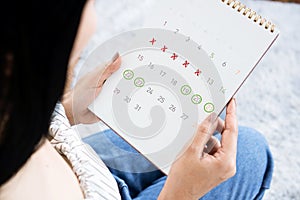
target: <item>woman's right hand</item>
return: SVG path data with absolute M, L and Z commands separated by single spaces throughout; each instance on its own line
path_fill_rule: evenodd
M 74 88 L 69 91 L 65 92 L 63 96 L 62 103 L 65 109 L 66 113 L 71 125 L 75 125 L 81 123 L 85 124 L 89 124 L 94 123 L 100 121 L 98 117 L 88 109 L 88 107 L 100 93 L 105 82 L 112 74 L 120 68 L 121 62 L 121 56 L 117 53 L 113 58 L 111 62 L 106 64 L 106 66 L 99 66 L 79 79 Z
M 198 128 L 197 133 L 191 145 L 187 149 L 182 156 L 177 159 L 173 164 L 164 187 L 159 196 L 159 200 L 171 199 L 174 200 L 178 199 L 183 200 L 195 200 L 200 198 L 210 191 L 212 189 L 235 174 L 236 170 L 236 158 L 237 144 L 238 128 L 236 116 L 236 104 L 233 98 L 228 105 L 226 111 L 225 126 L 221 119 L 215 120 L 215 117 L 211 116 L 207 117 Z M 212 136 L 215 130 L 218 130 L 222 135 L 221 143 L 216 145 L 210 154 L 204 152 L 205 146 Z

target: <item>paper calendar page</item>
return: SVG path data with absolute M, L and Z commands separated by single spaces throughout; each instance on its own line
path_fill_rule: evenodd
M 96 66 L 118 51 L 122 58 L 122 66 L 106 81 L 100 94 L 88 108 L 93 112 L 106 124 L 163 171 L 167 174 L 172 163 L 192 139 L 198 126 L 206 116 L 212 113 L 220 114 L 224 107 L 256 65 L 278 35 L 278 32 L 267 30 L 232 8 L 220 0 L 198 1 L 199 7 L 191 7 L 185 2 L 175 2 L 167 0 L 160 3 L 154 10 L 144 15 L 144 24 L 141 28 L 121 33 L 113 37 L 98 47 L 85 62 L 87 67 Z

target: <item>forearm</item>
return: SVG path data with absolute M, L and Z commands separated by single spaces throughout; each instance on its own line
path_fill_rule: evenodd
M 80 54 L 94 33 L 95 33 L 97 24 L 97 18 L 96 11 L 94 7 L 94 0 L 88 0 L 86 4 L 84 9 L 83 12 L 79 27 L 75 40 L 69 60 L 68 68 L 65 87 L 65 91 L 71 90 L 70 89 L 74 75 L 74 69 L 77 63 L 80 56 Z
M 199 198 L 195 198 L 183 191 L 179 189 L 180 190 L 169 189 L 171 188 L 165 187 L 164 187 L 159 195 L 158 200 L 196 200 Z
M 181 183 L 181 181 L 177 179 L 178 180 L 171 179 L 174 177 L 168 177 L 164 186 L 160 194 L 159 195 L 158 200 L 197 200 L 203 196 L 206 193 L 203 193 L 203 195 L 199 195 L 199 193 L 196 195 L 191 192 L 189 192 L 186 184 Z M 196 192 L 201 192 L 199 191 L 198 191 Z

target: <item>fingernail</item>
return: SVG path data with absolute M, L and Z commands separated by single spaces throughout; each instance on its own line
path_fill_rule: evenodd
M 233 98 L 235 105 L 235 107 L 237 107 L 236 98 Z
M 210 114 L 209 117 L 209 121 L 213 123 L 217 118 L 219 116 L 214 112 Z
M 119 55 L 120 57 L 119 52 L 116 52 L 112 58 L 111 61 L 112 63 L 116 61 L 119 57 Z

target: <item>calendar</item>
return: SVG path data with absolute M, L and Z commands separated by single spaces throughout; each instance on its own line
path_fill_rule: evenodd
M 212 113 L 220 114 L 230 99 L 248 76 L 274 40 L 278 35 L 273 26 L 264 24 L 265 29 L 249 20 L 249 14 L 245 17 L 239 13 L 235 16 L 226 15 L 233 12 L 227 7 L 235 5 L 214 0 L 208 3 L 202 1 L 209 9 L 223 13 L 227 23 L 232 19 L 231 23 L 241 24 L 251 30 L 247 31 L 242 29 L 238 32 L 227 30 L 222 33 L 211 21 L 205 20 L 201 23 L 205 28 L 197 27 L 194 20 L 187 20 L 180 11 L 176 12 L 178 16 L 174 15 L 174 10 L 185 7 L 179 4 L 166 13 L 167 1 L 156 12 L 158 17 L 146 17 L 145 26 L 140 28 L 120 33 L 100 45 L 96 49 L 86 61 L 86 66 L 94 67 L 117 51 L 121 54 L 122 62 L 121 67 L 105 83 L 100 94 L 89 107 L 100 119 L 164 172 L 167 174 L 171 165 L 192 140 L 198 126 L 206 117 Z M 239 51 L 245 38 L 252 39 L 260 35 L 263 41 L 253 47 L 245 48 L 244 52 Z M 220 23 L 224 19 L 220 16 L 214 16 Z M 183 22 L 178 24 L 174 23 L 175 19 Z M 210 12 L 204 8 L 203 12 Z M 246 20 L 239 22 L 241 18 Z M 229 33 L 229 37 L 223 38 Z

